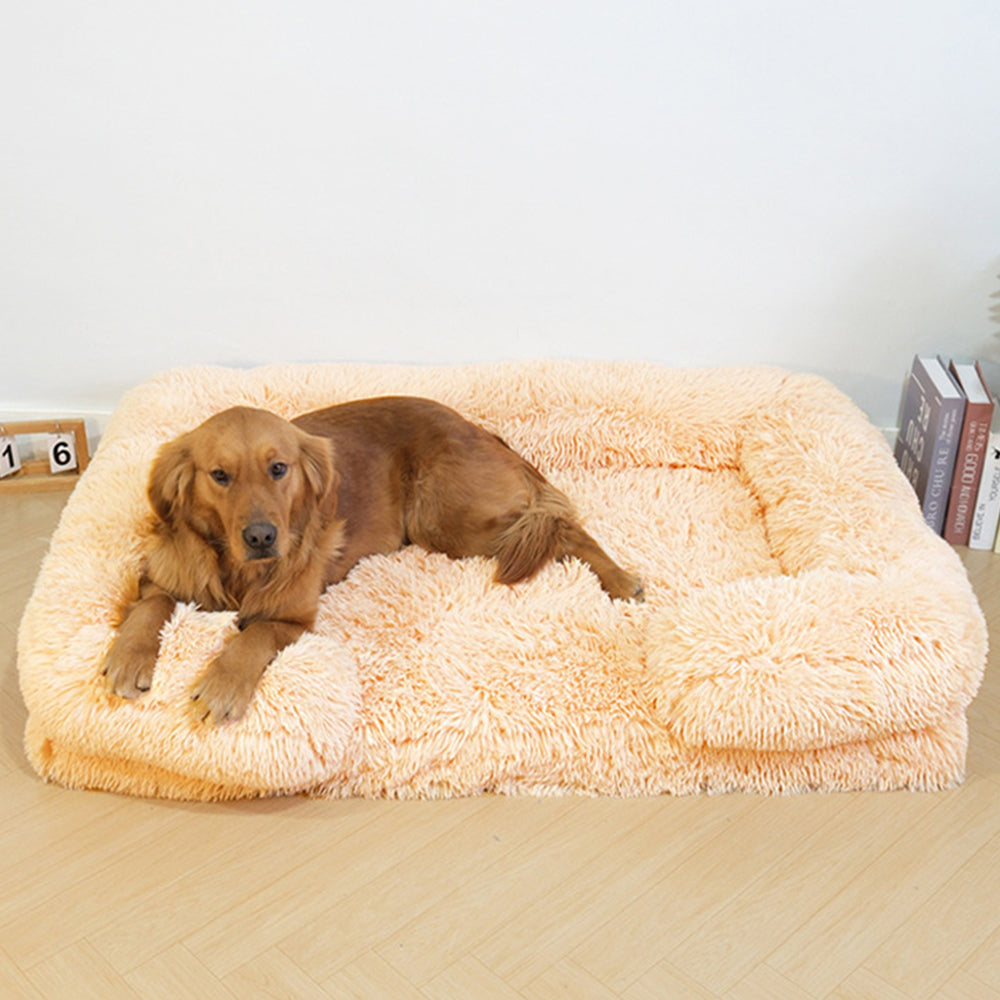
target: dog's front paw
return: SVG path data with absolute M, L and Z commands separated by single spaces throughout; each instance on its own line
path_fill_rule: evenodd
M 209 666 L 192 688 L 192 704 L 197 718 L 204 722 L 210 722 L 217 725 L 226 722 L 234 722 L 242 718 L 246 711 L 256 686 L 257 676 L 249 675 L 246 670 L 233 669 L 226 664 L 224 657 L 219 657 Z
M 158 651 L 158 645 L 138 642 L 120 634 L 112 646 L 103 669 L 110 690 L 117 696 L 130 699 L 138 697 L 150 689 Z

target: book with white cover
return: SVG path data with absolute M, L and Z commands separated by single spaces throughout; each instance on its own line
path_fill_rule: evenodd
M 996 543 L 998 527 L 1000 523 L 1000 404 L 994 396 L 994 409 L 978 492 L 973 517 L 968 547 L 975 549 L 992 549 Z

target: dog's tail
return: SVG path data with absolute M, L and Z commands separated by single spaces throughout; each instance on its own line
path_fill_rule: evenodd
M 575 515 L 567 498 L 545 482 L 539 484 L 535 499 L 497 536 L 495 554 L 497 561 L 495 578 L 498 583 L 513 584 L 531 577 L 548 561 L 565 557 L 565 536 L 575 522 Z
M 497 536 L 494 553 L 497 559 L 496 582 L 511 584 L 530 578 L 548 561 L 576 557 L 588 564 L 598 577 L 603 588 L 611 597 L 636 601 L 644 600 L 641 579 L 620 567 L 581 526 L 568 499 L 545 481 L 538 483 L 535 499 Z

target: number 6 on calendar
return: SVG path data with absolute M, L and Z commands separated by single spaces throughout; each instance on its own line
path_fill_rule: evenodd
M 67 433 L 54 433 L 48 435 L 48 449 L 50 470 L 53 474 L 63 472 L 75 470 L 78 466 L 74 435 Z

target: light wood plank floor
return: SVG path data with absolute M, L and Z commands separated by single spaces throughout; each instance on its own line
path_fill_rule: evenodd
M 19 618 L 64 499 L 52 494 L 0 498 L 0 996 L 36 998 L 401 998 L 548 998 L 658 1000 L 677 998 L 1000 998 L 1000 667 L 995 656 L 972 714 L 969 777 L 963 788 L 943 794 L 812 795 L 771 799 L 746 796 L 641 800 L 542 800 L 489 798 L 425 803 L 287 800 L 219 805 L 182 805 L 63 790 L 39 782 L 23 758 L 20 739 L 26 713 L 17 688 L 14 647 Z M 1000 555 L 963 554 L 992 626 L 1000 622 Z

